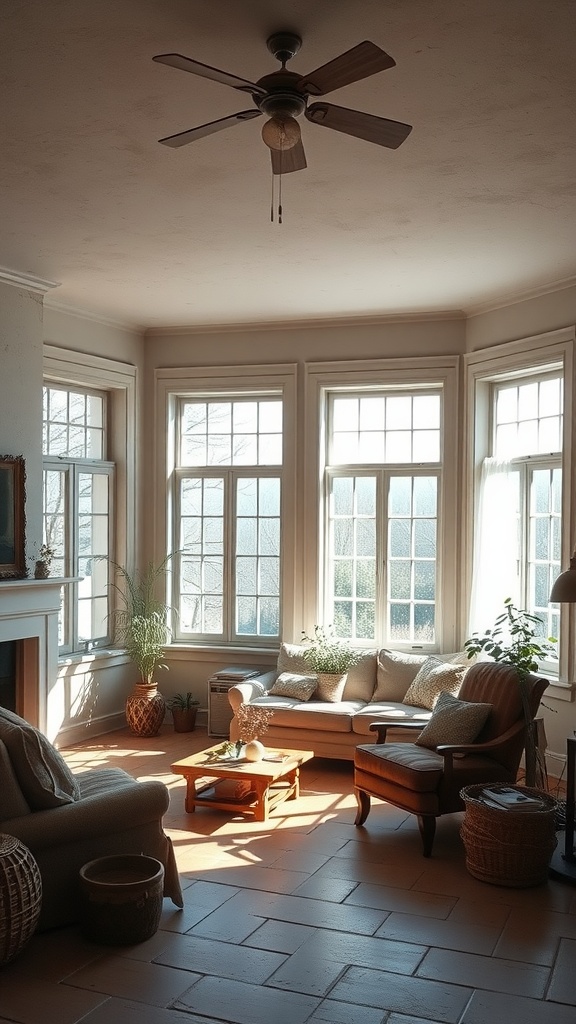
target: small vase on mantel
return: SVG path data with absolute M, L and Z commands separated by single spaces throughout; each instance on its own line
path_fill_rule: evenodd
M 157 735 L 164 720 L 166 708 L 164 698 L 158 691 L 156 683 L 147 684 L 141 682 L 136 684 L 133 691 L 127 698 L 125 708 L 127 722 L 131 732 L 135 735 L 143 737 L 151 737 Z

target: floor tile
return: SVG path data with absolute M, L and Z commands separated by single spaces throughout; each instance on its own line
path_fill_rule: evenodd
M 74 972 L 65 979 L 64 984 L 72 988 L 95 992 L 158 1006 L 168 1006 L 199 977 L 187 970 L 177 970 L 154 964 L 144 963 L 125 957 L 110 955 L 101 958 L 93 964 Z
M 64 985 L 54 984 L 38 981 L 31 977 L 26 980 L 21 978 L 5 979 L 3 971 L 0 981 L 1 1012 L 7 1020 L 21 1024 L 44 1024 L 48 1021 L 52 1024 L 75 1024 L 97 1006 L 106 1001 L 106 994 L 71 988 Z
M 283 991 L 280 997 L 278 990 L 220 978 L 211 977 L 202 979 L 187 992 L 182 995 L 174 1004 L 177 1009 L 189 1009 L 197 1013 L 231 1022 L 235 1024 L 268 1024 L 272 1021 L 276 1024 L 304 1024 L 318 1004 L 317 998 L 303 994 Z
M 344 902 L 349 895 L 356 889 L 358 882 L 333 877 L 321 876 L 316 872 L 293 891 L 292 895 L 305 897 L 320 900 L 326 900 L 337 903 Z
M 343 964 L 333 960 L 325 959 L 315 946 L 314 956 L 311 956 L 309 949 L 301 949 L 286 959 L 282 966 L 267 980 L 266 984 L 271 987 L 318 996 L 323 996 L 327 994 L 346 968 Z
M 390 887 L 368 883 L 359 883 L 345 899 L 345 903 L 393 912 L 397 911 L 401 913 L 442 918 L 448 918 L 456 903 L 455 898 L 437 896 L 433 894 L 425 894 L 411 890 Z
M 390 1019 L 387 1014 L 383 1015 L 382 1010 L 365 1006 L 360 1009 L 348 1003 L 344 1003 L 331 999 L 325 999 L 309 1019 L 308 1024 L 382 1024 Z M 408 1019 L 404 1017 L 402 1022 L 396 1024 L 409 1024 Z
M 471 995 L 471 989 L 459 986 L 442 984 L 417 978 L 391 974 L 387 972 L 356 967 L 352 967 L 347 970 L 342 979 L 335 984 L 330 994 L 331 998 L 361 1006 L 365 1005 L 417 1016 L 421 1016 L 449 1024 L 458 1023 Z
M 176 1010 L 172 1007 L 168 1008 L 149 1006 L 112 997 L 108 999 L 99 1007 L 82 1019 L 82 1024 L 210 1024 L 210 1019 L 206 1017 L 200 1017 Z
M 478 990 L 474 992 L 470 1001 L 462 1017 L 461 1024 L 485 1024 L 489 1022 L 511 1024 L 575 1024 L 576 1014 L 574 1007 L 533 999 Z
M 418 916 L 414 914 L 391 913 L 376 933 L 380 937 L 416 942 L 421 944 L 488 955 L 493 951 L 499 936 L 498 929 L 468 923 L 468 924 Z
M 559 1003 L 574 1004 L 575 996 L 575 988 L 574 975 L 576 963 L 576 941 L 569 939 L 561 939 L 555 963 L 552 972 L 551 982 L 547 995 L 548 1000 Z
M 302 944 L 317 933 L 317 929 L 308 926 L 281 921 L 267 920 L 243 941 L 242 945 L 262 949 L 274 950 L 288 954 L 295 952 Z
M 417 971 L 417 976 L 455 984 L 462 984 L 475 988 L 539 998 L 544 997 L 550 974 L 549 969 L 544 967 L 491 957 L 443 949 L 432 949 L 427 953 Z
M 370 935 L 377 931 L 387 915 L 383 912 L 292 896 L 283 896 L 266 893 L 255 893 L 245 892 L 237 895 L 231 902 L 230 909 L 241 913 L 250 911 L 261 916 L 303 924 L 313 927 Z
M 287 958 L 282 953 L 221 942 L 190 935 L 184 935 L 177 938 L 155 958 L 155 963 L 201 974 L 240 980 L 250 979 L 251 984 L 258 985 L 270 978 L 285 962 Z
M 228 943 L 241 943 L 262 925 L 262 918 L 249 912 L 239 914 L 232 910 L 232 900 L 230 905 L 219 909 L 208 915 L 190 929 L 186 934 L 208 938 Z
M 349 934 L 322 929 L 318 929 L 311 938 L 306 941 L 300 952 L 312 961 L 317 957 L 329 960 L 334 960 L 342 964 L 379 968 L 385 967 L 387 971 L 403 974 L 413 974 L 426 953 L 428 947 L 408 942 L 396 942 L 371 936 Z

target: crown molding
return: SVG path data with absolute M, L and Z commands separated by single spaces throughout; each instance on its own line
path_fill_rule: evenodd
M 15 271 L 9 268 L 0 267 L 0 283 L 7 284 L 39 293 L 44 294 L 52 289 L 59 287 L 59 282 L 54 282 L 42 279 L 30 274 L 23 273 Z
M 148 328 L 144 330 L 145 337 L 169 336 L 214 333 L 234 333 L 247 332 L 339 328 L 362 326 L 376 326 L 393 323 L 457 321 L 467 319 L 463 310 L 445 310 L 445 311 L 406 313 L 397 312 L 388 314 L 332 318 L 297 319 L 286 321 L 268 321 L 171 326 Z
M 576 275 L 568 278 L 507 296 L 487 302 L 468 307 L 465 311 L 465 316 L 470 319 L 477 316 L 496 311 L 527 301 L 556 293 L 576 286 Z
M 142 337 L 145 331 L 145 327 L 132 322 L 117 320 L 92 311 L 49 300 L 44 303 L 44 309 L 71 316 L 125 331 Z

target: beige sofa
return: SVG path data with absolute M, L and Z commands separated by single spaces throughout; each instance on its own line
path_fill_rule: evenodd
M 443 688 L 456 695 L 468 665 L 466 654 L 446 655 L 414 655 L 386 649 L 367 651 L 349 671 L 341 701 L 331 702 L 315 699 L 314 694 L 307 700 L 270 692 L 279 678 L 310 677 L 310 670 L 303 656 L 303 646 L 282 643 L 276 669 L 231 687 L 227 695 L 234 713 L 230 728 L 230 740 L 239 739 L 239 726 L 236 714 L 241 704 L 253 704 L 265 707 L 273 713 L 268 729 L 261 738 L 266 746 L 293 749 L 311 749 L 317 756 L 353 760 L 356 746 L 360 743 L 373 742 L 370 724 L 378 719 L 427 722 L 431 715 L 437 693 Z M 390 729 L 389 740 L 413 742 L 416 733 L 400 729 Z M 432 678 L 415 689 L 416 677 L 428 668 Z M 414 703 L 414 693 L 424 695 L 424 703 Z

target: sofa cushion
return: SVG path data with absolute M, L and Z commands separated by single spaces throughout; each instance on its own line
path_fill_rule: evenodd
M 432 713 L 431 711 L 397 702 L 371 702 L 355 713 L 352 724 L 352 730 L 360 735 L 374 737 L 374 733 L 370 729 L 370 724 L 381 719 L 391 723 L 395 726 L 400 726 L 406 722 L 420 721 L 423 726 L 429 721 Z M 408 739 L 413 739 L 413 734 L 407 734 Z
M 304 730 L 316 730 L 340 733 L 351 733 L 353 715 L 362 706 L 361 702 L 341 702 L 336 704 L 312 700 L 303 703 L 288 697 L 274 696 L 258 698 L 251 703 L 265 707 L 273 712 L 273 717 L 269 725 L 276 727 L 297 728 Z
M 385 701 L 402 702 L 409 687 L 414 680 L 419 670 L 426 660 L 426 656 L 420 656 L 383 649 L 378 652 L 377 661 L 377 677 L 376 686 L 373 693 L 369 699 L 375 702 Z
M 377 653 L 375 648 L 362 653 L 357 662 L 349 668 L 346 679 L 343 696 L 344 701 L 355 700 L 370 701 L 376 685 Z
M 448 692 L 456 697 L 458 693 L 468 666 L 444 663 L 433 657 L 427 659 L 406 693 L 404 700 L 406 704 L 419 706 L 432 710 L 435 706 L 438 696 L 443 692 Z
M 412 743 L 360 744 L 356 749 L 354 760 L 355 773 L 366 773 L 380 778 L 384 775 L 388 782 L 404 789 L 422 793 L 435 793 L 442 778 L 444 763 L 443 758 L 435 752 L 417 747 Z
M 485 724 L 492 708 L 492 704 L 462 701 L 456 698 L 449 693 L 445 692 L 439 695 L 436 706 L 428 723 L 415 741 L 417 745 L 433 749 L 442 744 L 464 744 L 473 743 Z
M 80 794 L 77 782 L 61 755 L 45 736 L 23 719 L 4 708 L 0 708 L 0 738 L 7 748 L 18 783 L 27 802 L 32 810 L 46 809 L 73 802 L 79 798 Z
M 271 695 L 277 695 L 291 697 L 301 701 L 308 701 L 316 689 L 317 679 L 315 675 L 301 675 L 290 672 L 283 672 L 278 677 L 268 692 Z

